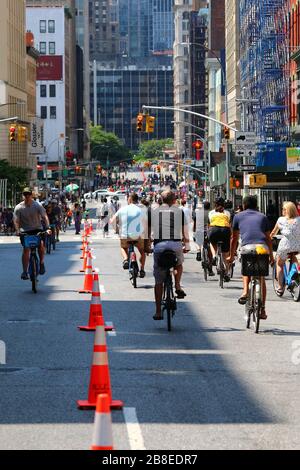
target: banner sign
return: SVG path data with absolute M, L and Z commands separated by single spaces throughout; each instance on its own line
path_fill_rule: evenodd
M 293 172 L 295 171 L 300 172 L 300 148 L 287 148 L 287 171 L 289 172 Z
M 33 155 L 40 155 L 45 153 L 44 144 L 44 124 L 42 119 L 38 118 L 34 118 L 31 123 L 31 136 L 30 140 L 31 142 L 29 150 L 29 153 Z
M 40 56 L 37 63 L 37 81 L 61 81 L 63 78 L 63 56 L 55 56 L 49 55 L 51 56 Z

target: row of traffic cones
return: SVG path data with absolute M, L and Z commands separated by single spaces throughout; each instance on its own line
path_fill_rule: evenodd
M 87 325 L 77 327 L 82 331 L 96 331 L 95 336 L 93 358 L 90 375 L 90 379 L 87 400 L 81 400 L 77 401 L 77 405 L 80 410 L 87 410 L 96 409 L 95 422 L 92 450 L 113 450 L 112 428 L 111 409 L 122 409 L 124 405 L 122 401 L 112 399 L 112 394 L 106 340 L 106 331 L 110 331 L 114 329 L 113 325 L 109 326 L 105 325 L 103 314 L 99 281 L 99 275 L 93 268 L 91 248 L 88 239 L 93 230 L 92 223 L 86 223 L 84 229 L 81 249 L 83 252 L 83 266 L 81 272 L 85 272 L 83 289 L 79 292 L 83 294 L 92 293 L 89 316 L 89 320 Z

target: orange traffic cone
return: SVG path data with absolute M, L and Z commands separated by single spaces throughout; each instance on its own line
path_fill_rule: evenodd
M 91 450 L 95 451 L 108 450 L 114 450 L 113 446 L 112 423 L 109 398 L 108 394 L 102 394 L 97 396 L 97 402 L 95 418 L 93 440 Z
M 90 308 L 89 324 L 86 326 L 81 326 L 77 328 L 82 331 L 95 331 L 97 326 L 104 326 L 105 331 L 110 331 L 114 330 L 113 325 L 105 326 L 101 301 L 101 296 L 99 284 L 99 275 L 95 274 L 93 278 L 93 287 L 92 298 Z
M 88 294 L 92 293 L 93 283 L 93 273 L 92 260 L 92 256 L 90 252 L 88 254 L 86 269 L 85 272 L 84 285 L 83 290 L 79 291 L 80 294 Z
M 84 251 L 87 240 L 85 234 L 83 234 L 82 239 L 82 246 L 80 248 L 81 251 Z
M 87 266 L 88 258 L 91 257 L 92 259 L 92 256 L 90 248 L 87 246 L 84 252 L 83 261 L 83 268 L 78 272 L 83 273 L 85 273 Z M 93 274 L 95 271 L 93 268 L 92 270 Z
M 87 410 L 96 408 L 97 400 L 97 396 L 104 393 L 109 395 L 109 405 L 111 409 L 122 409 L 124 405 L 123 401 L 112 400 L 112 396 L 108 360 L 105 331 L 103 326 L 97 326 L 96 330 L 94 347 L 93 362 L 91 370 L 88 399 L 77 401 L 78 408 Z

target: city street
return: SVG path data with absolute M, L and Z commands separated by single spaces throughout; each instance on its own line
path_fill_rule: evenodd
M 236 303 L 242 287 L 238 267 L 233 281 L 220 291 L 215 277 L 204 284 L 201 264 L 196 261 L 194 252 L 187 254 L 183 284 L 188 296 L 186 300 L 180 301 L 172 332 L 168 333 L 166 322 L 153 322 L 154 311 L 152 265 L 152 256 L 147 259 L 146 278 L 138 280 L 138 289 L 134 290 L 122 266 L 118 240 L 112 235 L 104 241 L 95 231 L 92 237 L 95 258 L 93 266 L 99 269 L 105 322 L 113 322 L 117 332 L 107 335 L 113 398 L 124 401 L 125 410 L 112 412 L 114 447 L 119 450 L 266 449 L 299 449 L 300 435 L 299 378 L 300 358 L 300 307 L 286 295 L 281 300 L 275 296 L 270 280 L 267 308 L 269 319 L 262 323 L 259 336 L 245 329 L 244 309 Z M 46 258 L 47 275 L 40 279 L 37 296 L 31 292 L 30 283 L 19 280 L 21 249 L 17 237 L 0 237 L 1 282 L 0 313 L 0 340 L 6 343 L 6 363 L 0 366 L 0 394 L 1 398 L 0 449 L 90 449 L 93 430 L 94 412 L 77 410 L 76 400 L 87 398 L 94 334 L 77 331 L 77 326 L 88 321 L 90 296 L 76 293 L 83 285 L 83 275 L 78 273 L 81 267 L 80 254 L 81 236 L 76 239 L 72 228 L 62 236 L 56 252 Z

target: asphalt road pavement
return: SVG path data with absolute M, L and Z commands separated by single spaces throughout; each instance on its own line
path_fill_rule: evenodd
M 242 289 L 238 270 L 232 282 L 220 291 L 216 278 L 204 283 L 201 267 L 193 253 L 187 254 L 183 284 L 188 294 L 187 300 L 180 301 L 172 333 L 167 332 L 166 322 L 154 322 L 152 257 L 147 258 L 147 278 L 138 280 L 138 289 L 134 290 L 129 282 L 128 273 L 122 270 L 118 240 L 113 236 L 105 240 L 93 234 L 94 264 L 99 270 L 105 321 L 113 321 L 117 334 L 107 336 L 113 398 L 125 401 L 125 410 L 112 412 L 115 449 L 177 450 L 228 449 L 298 449 L 300 445 L 299 375 L 300 369 L 300 306 L 288 298 L 278 299 L 272 291 L 270 280 L 267 310 L 270 319 L 262 323 L 259 336 L 245 329 L 244 312 L 236 301 Z M 94 334 L 77 331 L 77 326 L 88 320 L 90 298 L 76 293 L 83 286 L 83 276 L 79 274 L 81 241 L 72 231 L 62 236 L 56 252 L 46 258 L 47 275 L 40 279 L 37 296 L 30 291 L 30 283 L 20 281 L 20 263 L 21 249 L 16 238 L 0 237 L 0 338 L 6 345 L 6 364 L 0 365 L 0 449 L 90 449 L 95 413 L 77 410 L 76 400 L 87 398 Z

